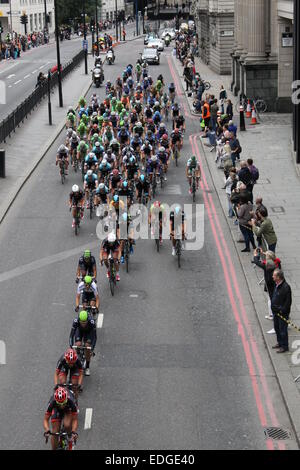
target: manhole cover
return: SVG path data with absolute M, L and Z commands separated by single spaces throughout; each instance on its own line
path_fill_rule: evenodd
M 279 206 L 275 207 L 271 207 L 272 211 L 275 213 L 285 213 L 285 211 L 283 207 L 282 206 Z
M 264 432 L 266 437 L 274 440 L 284 440 L 291 439 L 291 433 L 289 430 L 281 429 L 283 428 L 272 427 L 268 427 L 270 428 L 265 428 Z

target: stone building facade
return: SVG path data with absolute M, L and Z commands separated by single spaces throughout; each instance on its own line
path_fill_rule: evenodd
M 235 38 L 232 59 L 232 89 L 236 95 L 240 93 L 250 98 L 263 98 L 267 103 L 269 111 L 286 112 L 292 111 L 292 104 L 291 100 L 293 73 L 293 0 L 234 0 L 234 22 Z
M 234 42 L 234 0 L 194 0 L 192 9 L 194 14 L 197 31 L 199 39 L 198 42 L 200 58 L 211 67 L 211 69 L 220 74 L 231 74 L 231 54 L 233 50 Z

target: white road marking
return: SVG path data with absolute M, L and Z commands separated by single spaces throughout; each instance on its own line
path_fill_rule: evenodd
M 37 69 L 33 71 L 32 74 L 35 74 L 38 70 Z
M 64 306 L 67 305 L 63 303 L 53 302 L 52 305 Z
M 18 80 L 18 81 L 13 84 L 16 85 L 22 81 L 23 80 Z
M 6 272 L 0 273 L 0 283 L 8 280 L 13 279 L 18 276 L 31 272 L 37 269 L 42 268 L 76 255 L 82 251 L 86 250 L 86 245 L 83 245 L 76 248 L 69 250 L 64 251 L 32 262 L 16 268 Z M 98 247 L 100 241 L 96 241 L 90 242 L 90 248 L 94 248 Z
M 138 294 L 131 294 L 130 297 L 133 298 L 138 298 L 139 297 Z
M 99 313 L 97 321 L 97 328 L 102 328 L 103 324 L 104 317 L 103 313 Z
M 20 62 L 16 62 L 16 63 L 0 72 L 0 74 L 6 73 L 6 72 L 10 70 L 14 67 L 20 64 Z
M 7 86 L 10 88 L 13 86 L 11 85 Z
M 8 76 L 7 79 L 9 79 L 16 76 L 16 74 L 12 74 Z
M 92 417 L 93 409 L 91 408 L 87 408 L 86 411 L 85 418 L 84 429 L 86 430 L 91 428 Z
M 45 64 L 40 67 L 38 68 L 41 69 L 47 65 Z
M 182 191 L 180 185 L 175 184 L 173 185 L 169 184 L 171 185 L 166 185 L 163 189 L 163 190 L 165 194 L 176 195 L 181 195 L 182 193 Z
M 26 79 L 30 77 L 30 74 L 29 74 L 25 76 L 24 79 Z

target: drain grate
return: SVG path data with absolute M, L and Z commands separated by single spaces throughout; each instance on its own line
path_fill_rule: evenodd
M 269 428 L 265 428 L 264 431 L 266 438 L 269 438 L 275 440 L 284 440 L 291 439 L 291 432 L 288 430 L 280 428 L 274 427 L 267 427 Z

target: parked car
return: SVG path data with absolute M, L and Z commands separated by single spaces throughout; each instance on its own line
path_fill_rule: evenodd
M 160 55 L 157 49 L 155 48 L 150 48 L 148 47 L 144 49 L 143 53 L 141 53 L 141 57 L 143 62 L 147 62 L 149 64 L 155 64 L 159 65 L 160 61 Z
M 163 51 L 164 49 L 164 41 L 158 38 L 150 38 L 147 47 L 150 48 L 155 48 L 159 51 Z

